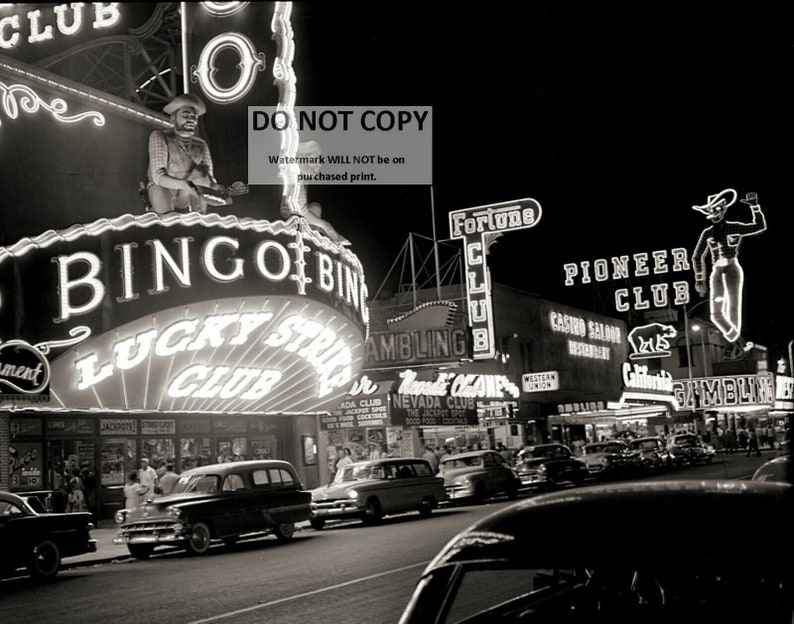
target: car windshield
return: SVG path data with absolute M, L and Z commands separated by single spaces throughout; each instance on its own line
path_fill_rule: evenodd
M 688 435 L 684 436 L 677 436 L 674 440 L 674 445 L 682 445 L 695 444 L 699 442 L 699 440 L 696 436 L 692 435 Z
M 182 475 L 172 489 L 172 493 L 218 493 L 220 480 L 219 475 L 204 474 Z
M 524 459 L 533 458 L 553 458 L 559 454 L 555 447 L 535 447 L 525 451 L 523 454 Z
M 657 448 L 657 444 L 655 440 L 637 440 L 629 444 L 632 449 L 647 450 L 653 450 Z
M 481 466 L 483 462 L 482 457 L 478 455 L 479 456 L 470 456 L 444 460 L 441 465 L 442 469 L 462 468 L 476 466 Z
M 778 572 L 759 569 L 749 570 L 728 566 L 720 569 L 683 570 L 671 567 L 655 569 L 581 568 L 506 569 L 494 563 L 490 567 L 479 562 L 463 569 L 456 579 L 455 587 L 445 605 L 448 623 L 487 624 L 494 622 L 582 623 L 607 622 L 664 622 L 670 617 L 690 619 L 692 614 L 698 614 L 698 621 L 730 621 L 731 609 L 737 609 L 736 596 L 752 603 L 764 622 L 789 622 L 791 617 L 791 598 L 788 587 Z
M 365 465 L 357 466 L 353 465 L 344 467 L 338 470 L 334 478 L 333 482 L 338 483 L 370 479 L 375 479 L 384 478 L 384 467 L 381 465 Z

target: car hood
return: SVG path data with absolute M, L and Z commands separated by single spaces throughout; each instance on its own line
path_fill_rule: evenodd
M 159 497 L 147 500 L 137 508 L 128 512 L 126 522 L 163 516 L 167 515 L 166 509 L 171 506 L 176 505 L 180 506 L 207 500 L 217 499 L 217 494 L 193 493 L 178 493 Z
M 372 479 L 361 479 L 363 480 L 349 481 L 342 483 L 333 483 L 310 490 L 313 500 L 331 499 L 345 496 L 350 489 L 364 487 L 371 484 L 380 482 L 380 480 Z
M 540 466 L 550 462 L 549 458 L 530 458 L 522 460 L 521 464 L 516 466 L 515 469 L 518 472 L 529 470 L 537 470 Z

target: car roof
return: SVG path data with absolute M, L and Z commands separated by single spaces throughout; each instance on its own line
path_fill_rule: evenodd
M 224 474 L 255 468 L 267 468 L 271 467 L 286 468 L 294 472 L 294 468 L 288 461 L 272 459 L 274 460 L 249 460 L 233 462 L 218 463 L 195 467 L 184 471 L 179 476 L 181 477 L 186 475 L 211 473 Z
M 751 517 L 776 519 L 775 559 L 788 567 L 794 552 L 794 532 L 785 530 L 794 520 L 794 486 L 788 484 L 731 480 L 681 480 L 683 481 L 629 482 L 613 483 L 551 493 L 521 500 L 474 523 L 451 540 L 425 570 L 425 574 L 437 567 L 455 563 L 492 559 L 527 567 L 553 565 L 559 567 L 585 565 L 589 561 L 629 562 L 655 564 L 667 551 L 654 543 L 647 543 L 645 548 L 615 548 L 613 540 L 571 540 L 571 518 L 581 518 L 593 535 L 612 535 L 621 528 L 641 528 L 643 534 L 662 539 L 674 529 L 707 530 L 708 539 L 684 539 L 681 543 L 681 565 L 720 557 L 740 559 L 750 565 L 767 565 L 769 557 L 759 560 L 756 549 L 720 549 L 714 545 L 736 542 L 736 524 L 725 519 Z
M 364 460 L 352 463 L 348 466 L 384 465 L 389 464 L 402 464 L 406 462 L 416 462 L 429 463 L 427 459 L 415 457 L 409 457 L 405 458 L 385 458 L 369 460 Z

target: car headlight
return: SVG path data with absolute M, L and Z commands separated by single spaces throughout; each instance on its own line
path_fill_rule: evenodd
M 114 519 L 116 523 L 121 524 L 125 521 L 127 512 L 126 508 L 121 510 L 118 510 L 114 515 Z
M 170 506 L 166 508 L 167 515 L 171 518 L 178 519 L 182 517 L 182 511 L 179 507 Z
M 537 467 L 537 471 L 540 473 L 544 473 L 547 472 L 547 467 L 545 464 L 541 464 Z
M 611 463 L 611 459 L 605 456 L 600 458 L 600 463 L 603 465 L 607 465 Z
M 348 491 L 348 495 L 351 499 L 355 500 L 359 497 L 359 493 L 354 489 L 352 489 Z

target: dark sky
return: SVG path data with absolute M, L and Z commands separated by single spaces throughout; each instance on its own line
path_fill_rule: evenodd
M 324 206 L 324 215 L 349 239 L 367 267 L 369 287 L 376 291 L 411 232 L 432 236 L 431 193 L 439 238 L 449 238 L 448 211 L 528 197 L 540 201 L 544 216 L 535 228 L 507 234 L 492 247 L 489 261 L 493 280 L 574 305 L 605 300 L 603 312 L 615 316 L 613 289 L 647 284 L 651 281 L 607 282 L 599 286 L 563 287 L 563 264 L 677 247 L 692 250 L 707 219 L 691 207 L 725 188 L 757 193 L 768 222 L 768 231 L 742 242 L 740 258 L 745 271 L 745 337 L 769 347 L 772 360 L 783 354 L 794 330 L 790 323 L 792 204 L 788 184 L 793 170 L 794 28 L 789 10 L 723 3 L 694 7 L 692 3 L 639 3 L 627 8 L 591 3 L 583 7 L 565 3 L 524 3 L 520 12 L 505 2 L 466 8 L 459 4 L 437 5 L 431 14 L 416 4 L 298 2 L 293 9 L 299 106 L 433 106 L 433 186 L 324 186 L 311 189 Z M 740 220 L 750 217 L 746 205 L 737 202 L 726 218 Z M 656 277 L 656 281 L 691 280 L 691 273 Z

